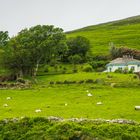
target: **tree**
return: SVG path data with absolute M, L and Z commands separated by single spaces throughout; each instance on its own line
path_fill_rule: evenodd
M 69 57 L 69 61 L 73 64 L 73 71 L 76 72 L 77 71 L 76 64 L 79 64 L 82 59 L 81 56 L 80 56 L 76 54 L 77 55 L 74 55 Z
M 115 45 L 113 43 L 110 48 L 110 52 L 111 56 L 113 59 L 118 57 L 121 56 L 121 52 L 120 48 L 115 47 Z
M 68 54 L 69 56 L 77 54 L 81 56 L 81 57 L 85 57 L 86 53 L 89 51 L 90 47 L 90 43 L 88 39 L 84 37 L 80 36 L 78 36 L 74 38 L 70 38 L 67 40 L 68 50 L 69 48 Z
M 6 46 L 8 42 L 9 38 L 8 32 L 7 31 L 3 32 L 5 31 L 0 31 L 0 48 L 2 48 Z
M 25 29 L 18 33 L 18 35 L 10 40 L 9 45 L 10 50 L 9 54 L 11 55 L 7 56 L 12 58 L 5 64 L 11 63 L 12 64 L 11 68 L 12 70 L 15 66 L 17 69 L 18 73 L 20 73 L 20 75 L 29 74 L 33 76 L 36 76 L 38 70 L 39 64 L 49 62 L 52 60 L 50 59 L 56 59 L 60 53 L 60 52 L 63 53 L 63 50 L 66 49 L 67 45 L 66 44 L 66 39 L 65 34 L 64 34 L 62 29 L 60 28 L 54 28 L 54 26 L 50 25 L 51 26 L 45 25 L 37 25 L 37 26 L 29 28 L 30 29 Z M 59 47 L 61 46 L 61 48 L 59 51 Z

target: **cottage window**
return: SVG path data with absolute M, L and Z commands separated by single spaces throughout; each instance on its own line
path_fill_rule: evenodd
M 134 72 L 135 68 L 134 66 L 133 66 L 131 66 L 131 70 L 133 70 Z

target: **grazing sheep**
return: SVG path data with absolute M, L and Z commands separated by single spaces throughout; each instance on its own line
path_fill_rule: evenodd
M 99 105 L 102 105 L 102 102 L 98 102 L 95 104 Z
M 135 106 L 135 110 L 140 110 L 140 106 Z
M 11 97 L 8 97 L 5 99 L 10 100 L 11 100 Z
M 35 111 L 36 113 L 40 113 L 41 111 L 41 109 L 36 109 Z
M 8 107 L 8 104 L 3 104 L 3 107 Z
M 69 104 L 65 103 L 65 107 L 66 106 Z
M 90 93 L 87 94 L 88 97 L 92 97 L 93 95 Z

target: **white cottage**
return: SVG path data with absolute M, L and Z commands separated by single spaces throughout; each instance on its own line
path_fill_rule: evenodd
M 132 72 L 140 72 L 140 61 L 138 60 L 132 58 L 134 57 L 126 56 L 121 57 L 123 58 L 119 58 L 115 59 L 108 64 L 107 65 L 107 72 L 114 72 L 118 69 L 123 70 L 127 68 L 129 71 L 132 70 L 134 71 Z

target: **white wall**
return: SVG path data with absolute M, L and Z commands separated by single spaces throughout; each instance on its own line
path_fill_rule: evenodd
M 134 67 L 134 72 L 140 72 L 140 66 L 136 65 L 129 65 L 127 66 L 108 66 L 107 68 L 107 72 L 115 72 L 115 70 L 120 69 L 118 68 L 122 68 L 123 71 L 125 68 L 128 68 L 128 70 L 131 70 L 131 67 Z M 111 67 L 111 71 L 110 70 Z
M 119 68 L 123 68 L 121 69 L 124 70 L 126 66 L 108 66 L 107 68 L 107 72 L 114 72 Z M 111 67 L 111 71 L 110 70 Z
M 128 70 L 131 70 L 132 67 L 134 67 L 134 72 L 138 72 L 138 66 L 136 65 L 128 65 Z

